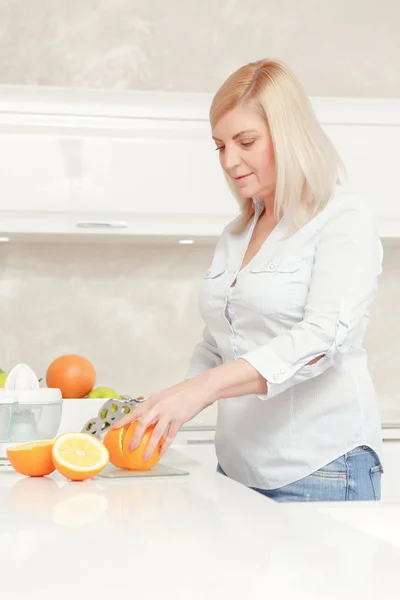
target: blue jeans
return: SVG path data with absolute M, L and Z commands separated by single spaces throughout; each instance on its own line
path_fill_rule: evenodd
M 374 451 L 365 445 L 354 449 L 308 476 L 297 481 L 279 488 L 270 490 L 251 488 L 256 491 L 278 502 L 341 501 L 380 500 L 381 492 L 381 477 L 383 469 L 378 457 Z M 217 470 L 220 474 L 227 475 L 218 463 Z

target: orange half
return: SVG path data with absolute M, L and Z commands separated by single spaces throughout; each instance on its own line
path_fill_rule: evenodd
M 8 458 L 11 464 L 16 471 L 26 476 L 37 477 L 49 475 L 56 469 L 52 459 L 52 447 L 55 440 L 41 440 L 20 444 L 6 449 Z
M 99 440 L 90 434 L 82 433 L 66 433 L 61 435 L 55 440 L 52 450 L 52 455 L 54 464 L 58 471 L 65 477 L 74 481 L 81 481 L 95 476 L 106 466 L 109 461 L 109 453 L 105 445 Z

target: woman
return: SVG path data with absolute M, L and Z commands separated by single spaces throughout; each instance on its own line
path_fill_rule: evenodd
M 139 420 L 131 448 L 135 448 L 149 424 L 157 423 L 147 450 L 150 456 L 162 435 L 165 439 L 162 452 L 169 447 L 181 425 L 218 400 L 218 416 L 215 442 L 220 472 L 278 501 L 379 500 L 382 468 L 379 458 L 381 450 L 380 422 L 374 389 L 368 370 L 363 340 L 368 320 L 368 307 L 375 293 L 382 260 L 382 248 L 367 206 L 341 184 L 341 164 L 334 148 L 317 121 L 305 92 L 289 69 L 281 62 L 264 60 L 244 66 L 230 76 L 214 96 L 210 113 L 212 133 L 224 172 L 241 208 L 240 216 L 223 230 L 200 294 L 200 312 L 205 323 L 204 338 L 195 349 L 186 381 L 151 396 L 133 412 L 118 422 L 117 428 L 135 419 Z

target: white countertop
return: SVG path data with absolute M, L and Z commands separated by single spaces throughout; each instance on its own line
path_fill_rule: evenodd
M 10 470 L 0 472 L 0 580 L 2 600 L 53 600 L 99 598 L 199 600 L 256 598 L 310 600 L 375 600 L 380 597 L 386 600 L 399 597 L 400 533 L 400 506 L 370 503 L 326 504 L 277 504 L 237 483 L 184 457 L 171 448 L 164 458 L 164 463 L 190 471 L 190 476 L 147 479 L 112 480 L 96 479 L 80 483 L 68 482 L 60 476 L 34 479 L 21 477 Z

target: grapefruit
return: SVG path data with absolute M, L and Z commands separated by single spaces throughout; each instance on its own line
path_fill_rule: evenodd
M 83 398 L 93 389 L 96 379 L 96 373 L 93 364 L 87 359 L 78 355 L 63 355 L 53 361 L 47 369 L 46 378 L 46 383 L 49 388 L 59 388 L 63 398 Z

